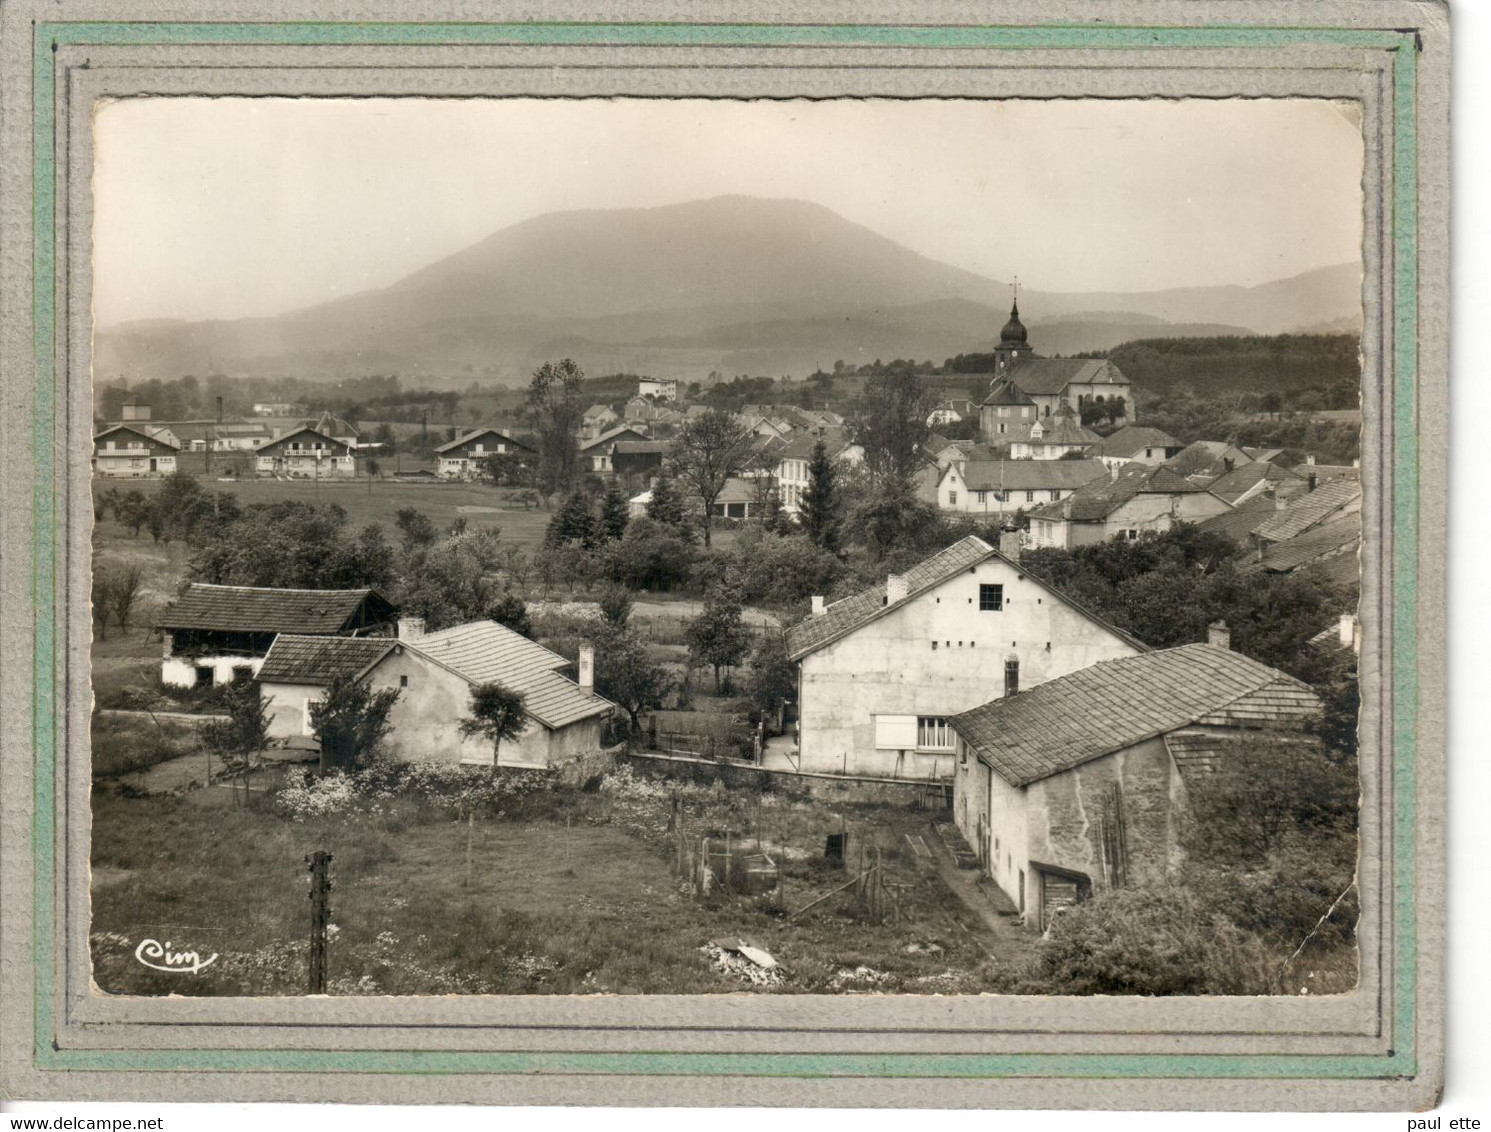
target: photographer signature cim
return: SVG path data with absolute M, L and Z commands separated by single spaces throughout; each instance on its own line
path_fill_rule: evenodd
M 163 943 L 148 938 L 141 941 L 135 950 L 135 958 L 144 965 L 154 970 L 171 973 L 197 973 L 214 962 L 219 956 L 215 953 L 204 959 L 196 950 L 173 951 L 171 941 Z

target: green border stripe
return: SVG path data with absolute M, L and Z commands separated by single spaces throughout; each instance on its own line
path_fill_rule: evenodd
M 89 21 L 38 23 L 33 46 L 33 337 L 37 383 L 32 428 L 35 474 L 30 582 L 35 614 L 33 733 L 36 755 L 32 842 L 35 855 L 32 958 L 36 971 L 35 1060 L 38 1068 L 129 1071 L 197 1070 L 435 1074 L 662 1074 L 788 1077 L 962 1077 L 1380 1079 L 1408 1077 L 1415 1073 L 1414 1040 L 1417 941 L 1415 911 L 1415 766 L 1418 711 L 1416 589 L 1418 544 L 1417 291 L 1416 39 L 1413 31 L 1223 25 L 1178 28 L 1069 25 L 942 27 L 726 24 L 398 23 L 222 23 Z M 56 314 L 66 266 L 56 263 L 55 49 L 61 45 L 190 44 L 406 45 L 463 44 L 736 46 L 866 46 L 1011 49 L 1280 48 L 1320 44 L 1392 50 L 1394 140 L 1391 176 L 1394 336 L 1392 411 L 1395 428 L 1392 466 L 1395 593 L 1392 602 L 1394 944 L 1391 979 L 1393 1049 L 1388 1056 L 1007 1054 L 1001 1055 L 843 1054 L 736 1054 L 214 1049 L 176 1050 L 60 1050 L 54 1047 L 57 717 L 56 566 L 61 535 L 56 526 Z

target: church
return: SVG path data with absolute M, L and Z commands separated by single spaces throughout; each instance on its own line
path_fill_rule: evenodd
M 1112 362 L 1100 359 L 1037 357 L 1029 343 L 1027 328 L 1021 322 L 1016 298 L 996 348 L 990 394 L 980 406 L 980 429 L 985 443 L 992 445 L 1010 444 L 1017 434 L 1028 436 L 1032 422 L 1062 415 L 1063 407 L 1079 419 L 1084 406 L 1117 402 L 1113 423 L 1120 426 L 1136 422 L 1131 383 Z

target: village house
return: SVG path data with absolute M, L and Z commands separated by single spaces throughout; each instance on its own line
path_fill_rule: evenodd
M 1241 568 L 1243 572 L 1258 570 L 1274 573 L 1289 573 L 1309 566 L 1343 589 L 1351 591 L 1360 584 L 1360 551 L 1362 535 L 1362 518 L 1359 510 L 1340 514 L 1284 541 L 1271 542 L 1260 538 L 1257 551 Z
M 483 461 L 492 456 L 521 452 L 530 454 L 534 451 L 531 446 L 515 439 L 507 432 L 491 427 L 482 427 L 448 443 L 436 447 L 437 473 L 441 478 L 468 480 L 480 476 Z
M 741 520 L 759 517 L 769 488 L 750 478 L 730 477 L 710 507 L 710 515 L 716 518 L 737 519 Z
M 1185 448 L 1179 441 L 1158 429 L 1144 426 L 1129 425 L 1119 429 L 1087 450 L 1087 456 L 1100 460 L 1109 468 L 1133 462 L 1159 464 L 1176 456 Z
M 1101 440 L 1097 433 L 1078 425 L 1074 411 L 1067 405 L 1062 405 L 1050 417 L 1043 417 L 1032 422 L 1026 435 L 1012 440 L 1009 451 L 1010 456 L 1015 459 L 1044 460 L 1058 460 L 1084 454 Z
M 1006 447 L 1018 437 L 1028 437 L 1031 425 L 1040 417 L 1034 401 L 1006 377 L 997 377 L 994 382 L 988 396 L 979 407 L 980 432 L 986 445 Z
M 949 722 L 955 736 L 954 819 L 986 871 L 1035 931 L 1044 931 L 1061 910 L 1106 889 L 1164 883 L 1180 860 L 1179 832 L 1187 810 L 1188 787 L 1249 744 L 1315 742 L 1303 733 L 1322 705 L 1315 693 L 1300 681 L 1231 650 L 1225 626 L 1217 624 L 1208 642 L 1106 660 L 955 715 Z
M 1050 359 L 1037 357 L 1029 343 L 1027 329 L 1020 320 L 1017 302 L 1012 305 L 1010 318 L 1001 331 L 1000 340 L 994 351 L 994 372 L 991 376 L 991 393 L 1002 381 L 1007 381 L 1027 397 L 1041 418 L 1052 416 L 1063 404 L 1079 415 L 1085 406 L 1118 404 L 1111 418 L 1118 424 L 1132 423 L 1135 419 L 1131 381 L 1112 363 L 1104 359 Z M 991 401 L 986 400 L 980 410 L 981 428 L 990 418 L 982 411 Z M 985 428 L 985 438 L 991 443 L 996 442 Z
M 928 415 L 926 422 L 930 429 L 960 422 L 972 416 L 975 410 L 972 401 L 966 398 L 954 398 L 941 401 Z
M 631 485 L 650 484 L 660 472 L 669 447 L 668 442 L 657 440 L 619 440 L 613 445 L 611 455 L 611 471 L 625 483 Z
M 628 400 L 623 407 L 622 419 L 627 423 L 635 423 L 643 425 L 676 423 L 682 419 L 682 414 L 675 408 L 663 402 L 659 402 L 639 395 Z
M 163 638 L 162 682 L 168 686 L 189 688 L 202 684 L 221 685 L 254 677 L 276 636 L 281 633 L 362 636 L 390 631 L 396 615 L 395 607 L 375 589 L 327 590 L 252 587 L 193 583 L 160 615 L 157 624 Z
M 1132 464 L 1111 469 L 1108 477 L 1094 479 L 1057 502 L 1044 503 L 1030 513 L 1030 546 L 1069 549 L 1121 536 L 1133 540 L 1146 531 L 1164 532 L 1180 521 L 1197 523 L 1229 510 L 1230 505 L 1200 486 L 1170 471 L 1167 465 Z
M 1253 461 L 1239 448 L 1223 441 L 1197 441 L 1187 446 L 1173 457 L 1165 462 L 1165 466 L 1175 473 L 1203 486 Z
M 1235 506 L 1262 494 L 1269 494 L 1279 500 L 1291 500 L 1308 491 L 1309 487 L 1306 478 L 1297 475 L 1286 468 L 1264 461 L 1255 461 L 1237 467 L 1221 476 L 1211 480 L 1206 484 L 1207 490 Z
M 419 618 L 400 618 L 397 637 L 359 639 L 291 634 L 277 636 L 259 672 L 259 681 L 270 719 L 270 737 L 281 741 L 312 737 L 311 706 L 322 702 L 336 677 L 366 680 L 373 691 L 395 689 L 400 693 L 389 716 L 391 741 L 403 758 L 494 766 L 493 744 L 485 739 L 460 735 L 460 721 L 469 715 L 472 688 L 493 681 L 524 697 L 526 723 L 519 737 L 501 743 L 495 757 L 497 766 L 536 769 L 556 766 L 601 748 L 602 727 L 614 706 L 594 693 L 594 653 L 588 645 L 581 649 L 578 684 L 563 674 L 569 661 L 494 621 L 477 621 L 426 634 Z
M 936 505 L 943 511 L 979 515 L 1001 515 L 1030 510 L 1039 504 L 1060 500 L 1073 491 L 1098 477 L 1107 477 L 1108 473 L 1097 460 L 970 460 L 944 467 L 937 485 Z
M 607 405 L 593 404 L 582 414 L 579 439 L 583 442 L 593 440 L 621 420 L 618 414 Z
M 219 452 L 248 452 L 275 438 L 276 431 L 263 422 L 225 422 L 216 425 L 213 431 L 212 450 Z
M 993 689 L 1008 694 L 1098 662 L 1144 651 L 1143 645 L 1021 569 L 981 539 L 969 535 L 881 585 L 829 605 L 814 597 L 812 615 L 788 631 L 789 658 L 798 666 L 798 770 L 926 781 L 949 778 L 954 767 L 954 740 L 948 718 L 988 700 Z
M 1324 482 L 1295 497 L 1273 516 L 1253 531 L 1255 538 L 1266 543 L 1280 543 L 1297 537 L 1331 520 L 1354 514 L 1359 515 L 1362 508 L 1362 489 L 1359 482 L 1350 478 L 1342 477 Z
M 582 459 L 588 462 L 589 470 L 596 473 L 608 474 L 614 471 L 614 450 L 617 442 L 645 442 L 650 439 L 645 433 L 635 428 L 623 425 L 612 429 L 591 440 L 581 443 L 580 452 Z
M 676 379 L 640 378 L 638 384 L 637 397 L 650 398 L 659 401 L 676 401 L 678 397 L 678 383 Z
M 355 447 L 343 441 L 309 426 L 303 426 L 260 444 L 255 450 L 255 473 L 260 476 L 282 478 L 351 479 L 356 473 Z
M 179 446 L 173 439 L 155 433 L 148 424 L 118 424 L 105 429 L 93 438 L 92 467 L 95 475 L 113 478 L 133 478 L 169 475 L 176 471 Z

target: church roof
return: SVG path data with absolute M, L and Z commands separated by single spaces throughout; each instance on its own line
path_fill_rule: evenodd
M 1128 384 L 1119 371 L 1104 359 L 1086 359 L 1076 358 L 1064 359 L 1029 358 L 1013 363 L 1008 371 L 1009 377 L 1022 391 L 1031 396 L 1060 394 L 1068 385 L 1107 381 Z M 1104 367 L 1112 371 L 1104 376 Z

